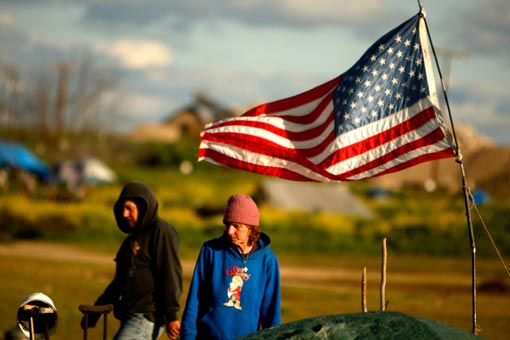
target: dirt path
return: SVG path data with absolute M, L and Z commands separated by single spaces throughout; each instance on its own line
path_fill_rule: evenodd
M 0 256 L 22 258 L 31 258 L 46 259 L 56 261 L 67 261 L 113 265 L 113 256 L 87 251 L 68 245 L 37 241 L 18 241 L 10 244 L 0 244 Z M 281 280 L 287 285 L 295 286 L 322 285 L 331 285 L 331 283 L 344 283 L 348 281 L 358 281 L 360 277 L 360 272 L 352 270 L 343 270 L 339 269 L 293 266 L 280 266 Z M 188 260 L 182 260 L 183 271 L 188 275 L 191 275 L 194 265 L 194 261 Z

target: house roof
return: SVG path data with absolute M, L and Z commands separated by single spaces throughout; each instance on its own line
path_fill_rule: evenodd
M 235 116 L 235 112 L 227 107 L 222 105 L 218 102 L 214 100 L 207 95 L 203 93 L 197 93 L 193 101 L 175 112 L 165 121 L 165 124 L 168 124 L 174 121 L 181 113 L 186 112 L 191 113 L 196 116 L 201 123 L 206 124 L 217 120 Z

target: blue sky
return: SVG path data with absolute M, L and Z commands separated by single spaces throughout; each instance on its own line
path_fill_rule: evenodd
M 97 64 L 114 68 L 121 77 L 116 97 L 122 98 L 116 104 L 119 117 L 115 125 L 123 129 L 131 129 L 144 122 L 160 121 L 191 101 L 197 92 L 202 91 L 221 103 L 236 108 L 248 108 L 258 103 L 275 100 L 297 94 L 335 77 L 350 68 L 372 43 L 388 31 L 419 11 L 418 1 L 410 0 L 193 0 L 178 1 L 158 0 L 145 1 L 138 0 L 0 0 L 0 63 L 9 63 L 28 70 L 28 65 L 45 68 L 56 60 L 67 60 L 85 50 L 93 56 Z M 449 76 L 448 96 L 454 123 L 471 125 L 484 135 L 501 144 L 510 144 L 510 2 L 506 0 L 422 0 L 434 46 L 440 52 L 438 56 L 443 76 Z M 445 48 L 455 52 L 449 69 L 445 63 Z

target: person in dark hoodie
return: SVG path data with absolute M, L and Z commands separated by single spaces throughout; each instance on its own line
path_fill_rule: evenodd
M 270 238 L 259 230 L 259 213 L 255 202 L 248 195 L 236 194 L 229 198 L 225 211 L 223 221 L 226 229 L 221 237 L 205 242 L 202 246 L 196 263 L 185 306 L 180 334 L 181 340 L 202 339 L 212 340 L 217 339 L 235 339 L 262 329 L 280 325 L 281 321 L 280 292 L 280 277 L 277 256 L 270 250 Z
M 179 257 L 179 239 L 176 230 L 167 222 L 158 216 L 158 203 L 153 193 L 146 185 L 136 182 L 130 182 L 124 186 L 113 208 L 116 221 L 120 230 L 128 235 L 118 251 L 115 259 L 116 269 L 114 277 L 101 296 L 96 300 L 95 305 L 114 304 L 114 316 L 122 322 L 114 338 L 116 340 L 141 339 L 158 339 L 161 333 L 163 324 L 169 339 L 176 339 L 179 333 L 180 323 L 177 314 L 180 308 L 179 302 L 182 292 L 182 269 Z M 89 317 L 88 327 L 94 327 L 99 316 L 92 319 Z M 82 318 L 82 329 L 85 322 Z

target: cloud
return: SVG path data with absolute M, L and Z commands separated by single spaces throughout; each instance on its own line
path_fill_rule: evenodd
M 312 27 L 333 26 L 341 26 L 371 22 L 383 11 L 383 0 L 359 0 L 355 1 L 321 0 L 319 4 L 316 0 L 276 0 L 218 0 L 214 1 L 204 0 L 189 0 L 184 2 L 161 0 L 153 0 L 150 6 L 138 1 L 123 1 L 120 7 L 118 3 L 104 2 L 89 2 L 83 22 L 95 25 L 115 25 L 129 27 L 136 23 L 136 27 L 153 25 L 155 22 L 169 20 L 179 24 L 174 27 L 184 27 L 188 28 L 198 23 L 228 20 L 237 22 L 249 26 L 259 26 L 263 25 L 276 26 L 289 26 L 305 29 Z
M 368 17 L 372 17 L 382 11 L 382 1 L 378 0 L 360 0 L 353 2 L 340 2 L 337 0 L 321 0 L 319 4 L 314 0 L 303 0 L 299 1 L 291 0 L 252 0 L 248 1 L 224 1 L 222 10 L 217 12 L 223 19 L 234 20 L 249 25 L 290 26 L 302 29 L 327 26 L 342 26 L 354 23 L 365 22 Z
M 485 2 L 477 5 L 465 11 L 464 15 L 460 16 L 461 20 L 458 24 L 451 26 L 458 29 L 457 33 L 453 38 L 464 43 L 467 49 L 479 54 L 491 56 L 498 56 L 503 57 L 508 60 L 510 56 L 510 2 L 507 0 L 494 0 L 489 2 Z
M 0 26 L 8 26 L 12 25 L 13 21 L 12 15 L 9 13 L 5 11 L 0 10 Z
M 129 40 L 125 39 L 116 42 L 110 45 L 99 45 L 98 49 L 107 54 L 119 60 L 124 67 L 138 69 L 152 67 L 164 67 L 171 64 L 173 57 L 172 51 L 165 45 L 157 41 L 145 40 Z
M 502 143 L 510 144 L 510 136 L 507 131 L 510 131 L 510 119 L 508 119 L 508 112 L 510 112 L 510 99 L 508 95 L 508 89 L 505 83 L 493 81 L 494 82 L 483 82 L 479 85 L 471 84 L 463 85 L 451 93 L 452 112 L 453 120 L 461 122 L 468 122 L 483 134 Z

